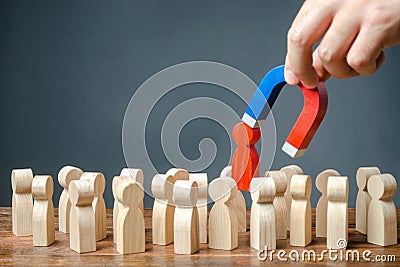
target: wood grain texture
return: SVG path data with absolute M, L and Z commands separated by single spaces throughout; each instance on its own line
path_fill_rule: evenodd
M 123 255 L 118 254 L 113 243 L 112 220 L 112 209 L 107 209 L 107 238 L 97 243 L 97 251 L 79 254 L 69 249 L 69 235 L 56 231 L 56 242 L 48 247 L 32 247 L 32 236 L 22 237 L 15 237 L 12 232 L 11 207 L 0 207 L 0 260 L 2 264 L 26 266 L 31 265 L 52 266 L 57 265 L 84 266 L 93 265 L 122 265 L 145 266 L 163 266 L 167 265 L 194 266 L 204 265 L 213 266 L 252 266 L 283 265 L 276 257 L 272 262 L 268 260 L 264 262 L 257 259 L 257 251 L 250 247 L 250 232 L 239 233 L 238 248 L 230 251 L 208 249 L 208 244 L 201 244 L 199 253 L 191 255 L 179 255 L 173 253 L 174 245 L 162 246 L 152 246 L 152 209 L 144 210 L 146 233 L 146 253 Z M 367 243 L 367 237 L 354 230 L 355 222 L 355 209 L 349 208 L 349 242 L 348 249 L 359 249 L 361 253 L 366 250 L 371 250 L 373 255 L 396 255 L 397 262 L 379 263 L 379 266 L 397 266 L 400 258 L 400 245 L 382 247 Z M 305 249 L 314 249 L 318 254 L 326 248 L 326 238 L 315 238 L 315 231 L 312 243 Z M 324 253 L 324 260 L 320 262 L 289 262 L 295 266 L 303 266 L 307 264 L 313 264 L 317 266 L 337 266 L 335 262 L 329 261 L 328 255 Z M 289 240 L 277 240 L 277 249 L 284 249 L 287 253 L 294 248 L 289 245 Z M 339 266 L 356 266 L 351 262 L 340 262 Z M 56 229 L 58 226 L 58 212 L 55 208 L 56 219 L 55 217 Z M 397 209 L 397 218 L 400 219 L 400 209 Z M 249 223 L 250 210 L 247 210 L 247 218 Z M 315 210 L 313 210 L 313 222 L 315 222 Z M 301 254 L 302 248 L 297 248 Z M 372 266 L 366 262 L 361 262 Z
M 28 236 L 32 235 L 32 216 L 33 208 L 32 187 L 33 173 L 31 169 L 13 169 L 11 175 L 11 182 L 13 191 L 12 198 L 12 228 L 14 235 L 19 236 Z
M 397 183 L 395 178 L 390 174 L 382 174 L 378 175 L 374 175 L 369 178 L 367 186 L 368 187 L 368 191 L 371 197 L 371 201 L 368 212 L 367 238 L 368 242 L 382 246 L 387 246 L 397 244 L 397 230 L 396 228 L 397 224 L 396 209 L 392 198 L 396 194 L 397 188 Z
M 327 191 L 327 201 L 328 199 L 327 208 L 327 248 L 336 249 L 342 249 L 346 248 L 348 241 L 348 198 L 349 184 L 348 177 L 344 176 L 328 176 Z
M 63 190 L 60 197 L 58 206 L 59 208 L 59 230 L 65 233 L 69 233 L 69 219 L 71 207 L 71 203 L 69 199 L 69 185 L 71 181 L 75 180 L 79 180 L 83 172 L 82 170 L 76 167 L 72 166 L 65 166 L 61 168 L 58 174 L 58 180 L 59 184 L 63 187 Z
M 232 201 L 232 208 L 234 211 L 237 217 L 238 225 L 238 231 L 241 232 L 246 232 L 247 225 L 246 220 L 246 203 L 243 195 L 241 191 L 239 189 L 236 194 L 234 199 Z M 232 166 L 229 165 L 224 168 L 221 172 L 220 177 L 228 177 L 232 178 Z
M 356 228 L 360 233 L 367 234 L 367 230 L 368 210 L 370 204 L 371 198 L 370 194 L 368 192 L 367 187 L 368 179 L 373 175 L 381 174 L 379 168 L 375 167 L 359 167 L 356 174 L 356 179 L 358 188 L 358 192 L 356 202 Z
M 51 176 L 44 175 L 42 176 L 35 176 L 32 183 L 32 193 L 34 201 L 32 225 L 33 233 L 33 246 L 48 246 L 55 242 L 55 235 L 54 212 L 54 208 L 52 200 L 52 197 L 54 189 L 54 184 L 53 180 Z
M 120 176 L 115 176 L 112 181 L 112 191 L 114 199 L 113 212 L 113 232 L 117 232 L 117 219 L 119 214 L 119 210 L 121 205 L 119 204 L 118 203 L 116 195 L 116 190 L 117 188 L 123 181 L 128 179 L 138 183 L 139 184 L 143 187 L 144 178 L 143 171 L 140 169 L 128 168 L 123 168 L 120 173 Z M 143 198 L 140 200 L 139 207 L 143 214 L 144 209 Z M 116 243 L 117 235 L 114 235 L 114 243 Z
M 303 174 L 303 170 L 299 166 L 295 165 L 291 165 L 283 167 L 280 170 L 284 172 L 286 176 L 286 180 L 287 188 L 285 192 L 285 197 L 287 209 L 287 230 L 290 231 L 290 218 L 291 204 L 292 200 L 290 192 L 290 185 L 291 179 L 293 175 L 298 175 Z
M 78 253 L 82 253 L 96 251 L 96 238 L 95 217 L 92 205 L 94 198 L 94 184 L 88 180 L 75 180 L 70 183 L 70 187 L 69 189 L 71 205 L 70 224 L 70 248 Z
M 267 247 L 268 250 L 276 249 L 276 214 L 273 202 L 275 198 L 276 190 L 275 182 L 272 177 L 264 177 L 260 178 L 253 178 L 251 184 L 251 191 L 252 203 L 250 221 L 250 246 L 257 250 L 263 250 Z M 286 223 L 284 229 L 286 233 Z
M 123 168 L 120 173 L 120 176 L 124 176 L 128 177 L 134 181 L 138 183 L 143 187 L 144 177 L 144 175 L 142 169 L 134 168 Z M 143 214 L 144 208 L 144 207 L 143 198 L 139 204 L 139 207 Z
M 174 215 L 175 207 L 172 203 L 172 199 L 174 179 L 171 175 L 160 174 L 156 174 L 153 178 L 151 187 L 154 198 L 152 222 L 153 227 L 152 232 L 152 240 L 153 244 L 162 245 L 167 245 L 173 243 L 174 239 Z
M 292 197 L 291 215 L 290 244 L 293 246 L 299 246 L 304 247 L 311 243 L 312 239 L 312 229 L 310 197 L 312 188 L 311 178 L 307 175 L 294 175 L 291 180 L 290 190 Z
M 174 252 L 177 254 L 192 254 L 197 252 L 200 246 L 199 237 L 199 217 L 197 208 L 198 194 L 198 185 L 196 181 L 179 180 L 175 182 L 173 190 L 173 201 L 175 205 L 174 224 Z
M 189 180 L 192 181 L 196 181 L 198 185 L 198 195 L 199 195 L 198 199 L 197 204 L 196 204 L 199 216 L 199 242 L 202 243 L 207 243 L 208 241 L 207 231 L 208 227 L 208 216 L 207 218 L 208 210 L 207 204 L 208 188 L 208 177 L 207 173 L 190 173 L 189 176 Z
M 327 187 L 328 177 L 333 176 L 339 176 L 340 174 L 336 170 L 332 169 L 327 169 L 318 174 L 316 180 L 316 185 L 317 189 L 321 192 L 321 196 L 318 201 L 316 209 L 316 236 L 319 237 L 327 237 L 327 202 L 328 204 L 327 195 Z
M 95 222 L 96 240 L 97 241 L 104 239 L 107 235 L 106 228 L 106 209 L 105 202 L 103 196 L 105 189 L 106 183 L 105 178 L 103 174 L 99 172 L 84 172 L 81 176 L 80 180 L 86 180 L 92 183 L 94 190 L 94 197 L 92 205 L 94 213 L 95 218 Z
M 276 239 L 287 239 L 287 209 L 286 202 L 284 194 L 285 194 L 287 188 L 286 179 L 286 174 L 282 171 L 269 171 L 265 173 L 265 177 L 270 177 L 273 179 L 275 186 L 275 196 L 273 200 L 273 204 L 275 211 L 275 221 Z
M 209 248 L 215 249 L 230 250 L 237 248 L 238 244 L 238 226 L 237 217 L 232 202 L 238 192 L 236 183 L 232 178 L 225 176 L 213 180 L 210 184 L 210 188 L 209 192 L 211 199 L 215 202 L 210 212 L 209 219 Z
M 118 215 L 117 222 L 118 227 L 116 233 L 117 237 L 116 248 L 119 254 L 127 254 L 143 252 L 145 251 L 145 234 L 144 217 L 139 205 L 143 202 L 144 192 L 142 186 L 137 182 L 130 179 L 127 179 L 119 185 L 116 193 L 120 208 Z

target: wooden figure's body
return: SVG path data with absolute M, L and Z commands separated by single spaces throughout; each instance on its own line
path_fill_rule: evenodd
M 276 230 L 275 211 L 273 203 L 275 196 L 276 189 L 274 180 L 270 177 L 265 178 L 253 178 L 251 184 L 251 196 L 253 201 L 251 209 L 250 228 L 250 246 L 257 250 L 271 250 L 276 249 Z
M 349 186 L 348 177 L 342 176 L 329 176 L 327 184 L 327 198 L 328 202 L 327 207 L 327 247 L 331 249 L 345 249 L 347 245 L 348 241 L 348 194 Z
M 13 191 L 12 198 L 12 230 L 14 235 L 19 236 L 28 236 L 32 235 L 32 217 L 33 207 L 32 190 L 32 186 L 33 174 L 31 169 L 13 169 L 11 176 L 11 182 Z
M 392 199 L 397 190 L 397 183 L 395 178 L 390 174 L 372 175 L 368 180 L 368 191 L 372 199 L 369 206 L 368 213 L 367 242 L 382 246 L 387 246 L 397 244 L 397 221 L 396 208 Z
M 174 225 L 174 213 L 175 207 L 172 203 L 172 197 L 174 181 L 172 175 L 156 174 L 152 181 L 152 192 L 155 198 L 153 206 L 152 227 L 152 236 L 153 244 L 162 245 L 167 245 L 174 242 L 174 233 L 173 229 Z
M 144 177 L 142 169 L 130 168 L 123 168 L 120 173 L 120 176 L 126 176 L 130 178 L 134 181 L 136 182 L 143 187 Z M 143 214 L 144 211 L 143 198 L 139 204 L 139 207 Z
M 117 222 L 119 214 L 119 210 L 121 209 L 121 205 L 118 200 L 117 197 L 117 189 L 124 179 L 128 179 L 127 178 L 126 176 L 115 176 L 112 181 L 112 191 L 114 200 L 113 209 L 113 243 L 117 243 Z
M 69 185 L 71 181 L 75 180 L 79 180 L 83 172 L 82 170 L 76 167 L 70 166 L 65 166 L 59 171 L 58 176 L 58 180 L 60 185 L 64 188 L 61 194 L 59 201 L 58 207 L 59 227 L 59 231 L 65 233 L 69 233 L 69 219 L 71 207 L 71 203 L 69 199 Z
M 238 232 L 246 232 L 247 228 L 246 217 L 246 203 L 243 195 L 241 191 L 237 189 L 237 192 L 235 196 L 231 201 L 231 205 L 233 210 L 237 217 L 238 225 Z M 232 166 L 226 166 L 221 172 L 220 177 L 228 177 L 232 178 Z
M 299 175 L 303 174 L 303 171 L 299 166 L 295 165 L 291 165 L 281 168 L 281 172 L 282 171 L 285 173 L 286 177 L 286 181 L 287 187 L 284 196 L 285 196 L 286 204 L 287 210 L 286 208 L 287 214 L 287 230 L 290 231 L 290 221 L 291 203 L 292 201 L 290 191 L 290 185 L 291 179 L 293 175 Z
M 238 145 L 238 146 L 232 157 L 232 178 L 236 181 L 239 190 L 248 191 L 252 177 L 259 177 L 259 158 L 258 153 L 254 145 L 255 145 L 260 138 L 261 133 L 259 128 L 252 128 L 242 122 L 237 124 L 232 131 L 232 136 L 234 140 Z
M 215 203 L 210 211 L 209 222 L 209 248 L 215 249 L 230 250 L 237 248 L 238 244 L 238 227 L 237 216 L 234 210 L 232 201 L 235 199 L 235 194 L 238 192 L 236 182 L 231 178 L 227 176 L 215 179 L 210 183 L 209 192 L 211 198 Z
M 70 200 L 72 204 L 70 218 L 70 248 L 78 253 L 82 253 L 96 251 L 96 237 L 95 218 L 92 203 L 94 199 L 94 185 L 88 180 L 75 180 L 70 183 L 69 190 Z
M 368 192 L 367 188 L 368 180 L 372 175 L 376 175 L 380 174 L 380 170 L 376 167 L 360 167 L 357 171 L 356 175 L 356 179 L 358 188 L 358 192 L 356 202 L 356 230 L 363 234 L 367 234 L 367 230 L 368 210 L 370 204 L 371 198 L 370 194 Z
M 174 242 L 174 218 L 175 206 L 173 202 L 173 191 L 174 183 L 178 180 L 189 180 L 189 174 L 186 170 L 175 168 L 170 168 L 165 175 L 159 174 L 155 175 L 152 181 L 152 192 L 155 198 L 153 207 L 152 226 L 152 236 L 153 244 L 162 245 L 167 245 Z
M 116 176 L 113 178 L 112 185 L 112 190 L 114 199 L 113 212 L 113 242 L 116 243 L 117 239 L 117 220 L 119 212 L 120 206 L 122 205 L 118 204 L 118 203 L 116 195 L 116 190 L 120 183 L 126 180 L 127 179 L 129 179 L 140 184 L 143 188 L 143 184 L 144 178 L 143 173 L 141 169 L 125 168 L 124 167 L 121 171 L 120 176 Z M 141 208 L 142 214 L 144 213 L 143 199 L 141 199 L 139 205 L 140 210 Z
M 312 230 L 311 211 L 310 198 L 312 187 L 311 178 L 307 175 L 293 175 L 291 181 L 290 189 L 292 197 L 290 232 L 290 246 L 299 246 L 304 247 L 311 243 L 312 239 Z
M 34 201 L 33 214 L 32 224 L 33 232 L 33 246 L 48 246 L 55 242 L 55 230 L 54 213 L 54 209 L 52 199 L 54 189 L 54 185 L 53 180 L 51 176 L 35 176 L 32 183 L 32 193 Z
M 95 217 L 96 241 L 102 240 L 107 237 L 106 214 L 106 208 L 103 196 L 105 189 L 106 182 L 103 174 L 99 172 L 84 172 L 80 179 L 82 180 L 86 180 L 90 181 L 93 185 L 94 189 L 94 197 L 92 205 L 94 212 Z
M 328 204 L 327 195 L 327 189 L 328 177 L 333 176 L 340 176 L 339 172 L 333 169 L 327 169 L 318 174 L 316 180 L 316 187 L 322 194 L 318 201 L 316 209 L 316 237 L 327 237 L 327 208 Z
M 287 239 L 287 216 L 286 203 L 284 194 L 287 188 L 286 180 L 286 176 L 284 172 L 280 171 L 269 171 L 265 173 L 265 177 L 271 177 L 274 181 L 276 191 L 275 192 L 273 203 L 275 211 L 275 219 L 276 239 L 279 240 L 283 239 Z
M 198 251 L 200 246 L 199 239 L 199 219 L 196 204 L 198 200 L 198 186 L 196 181 L 179 180 L 175 182 L 173 189 L 173 203 L 176 204 L 174 218 L 174 252 L 177 254 L 192 254 Z
M 131 180 L 127 179 L 118 186 L 116 194 L 117 195 L 117 199 L 120 205 L 120 209 L 117 220 L 117 243 L 116 241 L 117 252 L 121 254 L 127 254 L 143 252 L 145 251 L 145 230 L 144 217 L 140 208 L 144 195 L 143 187 L 138 183 Z
M 196 204 L 199 216 L 199 239 L 200 243 L 207 243 L 207 229 L 208 219 L 207 221 L 208 215 L 207 199 L 208 191 L 208 178 L 207 173 L 190 173 L 189 176 L 189 180 L 192 181 L 196 181 L 198 185 L 198 194 L 199 196 L 197 204 Z

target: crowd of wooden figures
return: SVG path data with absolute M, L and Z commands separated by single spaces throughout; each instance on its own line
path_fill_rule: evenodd
M 238 232 L 246 232 L 246 207 L 244 198 L 231 176 L 232 168 L 228 166 L 223 169 L 219 178 L 213 180 L 209 185 L 206 172 L 193 174 L 183 169 L 172 168 L 165 174 L 156 174 L 152 181 L 152 192 L 155 198 L 152 219 L 152 241 L 154 245 L 166 245 L 174 243 L 174 251 L 178 254 L 191 254 L 199 251 L 199 243 L 207 243 L 210 249 L 232 250 L 238 247 Z M 276 239 L 287 239 L 287 231 L 290 231 L 290 245 L 304 247 L 312 242 L 312 230 L 310 196 L 312 188 L 312 182 L 309 175 L 304 175 L 302 169 L 294 164 L 277 171 L 267 171 L 265 177 L 253 178 L 250 187 L 252 201 L 250 223 L 250 246 L 258 250 L 269 249 L 276 249 Z M 59 231 L 69 234 L 70 248 L 79 253 L 96 251 L 96 241 L 106 239 L 106 209 L 103 196 L 106 184 L 105 176 L 99 172 L 84 172 L 80 169 L 72 166 L 65 166 L 59 172 L 58 181 L 64 189 L 59 200 Z M 55 227 L 52 197 L 54 186 L 52 177 L 48 175 L 39 175 L 33 176 L 32 169 L 13 169 L 11 177 L 13 191 L 12 206 L 12 229 L 15 236 L 26 236 L 33 235 L 33 246 L 48 246 L 55 242 Z M 397 186 L 395 178 L 390 174 L 381 174 L 377 167 L 362 167 L 357 170 L 356 179 L 359 188 L 356 205 L 356 230 L 367 235 L 367 241 L 380 246 L 397 244 L 397 222 L 396 209 L 392 199 L 396 192 Z M 113 177 L 112 190 L 115 199 L 113 213 L 113 237 L 117 253 L 125 254 L 145 252 L 145 228 L 143 210 L 143 172 L 139 169 L 124 168 L 119 176 Z M 329 169 L 320 173 L 316 178 L 316 187 L 322 194 L 316 207 L 316 237 L 326 237 L 327 248 L 336 249 L 343 249 L 348 239 L 348 196 L 349 184 L 348 177 L 342 176 L 335 170 Z M 207 193 L 215 202 L 208 216 L 207 212 Z

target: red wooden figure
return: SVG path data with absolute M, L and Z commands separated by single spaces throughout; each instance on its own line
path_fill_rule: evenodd
M 259 169 L 259 156 L 257 151 L 254 145 L 260 140 L 261 133 L 259 128 L 252 128 L 240 121 L 233 129 L 232 134 L 234 141 L 239 145 L 233 155 L 232 162 L 232 177 L 236 182 L 239 190 L 248 191 L 250 186 L 251 179 L 254 177 L 259 177 L 260 174 Z

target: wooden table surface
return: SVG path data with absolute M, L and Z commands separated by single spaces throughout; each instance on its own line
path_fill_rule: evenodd
M 192 255 L 174 255 L 173 244 L 166 246 L 153 246 L 151 242 L 151 209 L 145 210 L 146 237 L 146 253 L 123 255 L 116 253 L 112 234 L 112 210 L 107 210 L 107 228 L 108 235 L 106 239 L 97 243 L 97 251 L 83 254 L 76 253 L 69 248 L 68 235 L 56 231 L 56 243 L 48 247 L 32 247 L 32 237 L 17 237 L 12 234 L 11 215 L 11 208 L 0 208 L 0 264 L 53 266 L 58 265 L 68 265 L 73 266 L 84 265 L 124 265 L 157 266 L 173 265 L 180 266 L 217 266 L 222 265 L 265 266 L 271 264 L 285 264 L 292 263 L 304 265 L 342 266 L 353 265 L 357 262 L 335 261 L 329 260 L 327 253 L 322 261 L 318 261 L 321 251 L 326 249 L 326 240 L 322 238 L 315 238 L 315 230 L 313 234 L 313 242 L 305 248 L 291 247 L 288 240 L 277 240 L 277 251 L 282 249 L 286 251 L 286 259 L 293 249 L 298 250 L 300 257 L 300 261 L 296 262 L 289 260 L 285 262 L 279 261 L 275 253 L 273 260 L 260 261 L 257 256 L 258 252 L 249 246 L 249 230 L 245 233 L 239 233 L 239 247 L 232 251 L 214 250 L 208 249 L 207 244 L 202 244 L 199 252 Z M 349 209 L 349 239 L 348 250 L 357 249 L 360 254 L 361 264 L 369 266 L 400 266 L 400 245 L 391 246 L 385 248 L 366 243 L 366 236 L 360 234 L 354 230 L 355 216 L 355 209 Z M 303 250 L 315 250 L 317 257 L 317 261 L 313 261 L 301 260 L 301 254 Z M 394 255 L 396 262 L 376 263 L 376 255 Z M 362 253 L 367 250 L 372 251 L 371 262 L 362 261 Z M 313 209 L 313 225 L 316 223 Z M 56 229 L 58 229 L 58 219 L 56 215 Z M 400 209 L 397 213 L 399 222 Z M 249 218 L 247 222 L 249 228 Z

